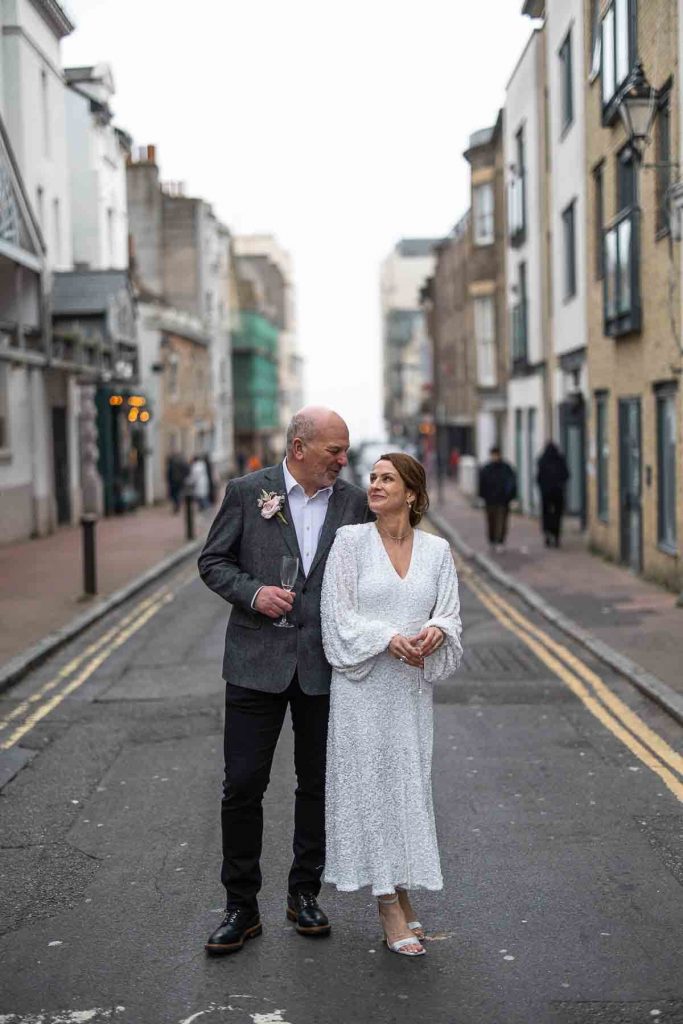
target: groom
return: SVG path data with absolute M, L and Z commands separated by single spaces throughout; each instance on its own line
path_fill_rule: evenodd
M 294 728 L 296 781 L 294 857 L 288 880 L 287 915 L 301 935 L 329 935 L 331 925 L 317 901 L 324 862 L 324 786 L 330 674 L 321 641 L 320 596 L 326 560 L 338 527 L 370 519 L 365 492 L 337 477 L 347 462 L 349 439 L 347 424 L 332 410 L 309 406 L 295 415 L 288 429 L 285 462 L 231 481 L 199 559 L 199 572 L 205 584 L 232 605 L 225 641 L 223 676 L 226 681 L 225 776 L 221 815 L 223 851 L 222 881 L 227 891 L 227 915 L 205 944 L 208 953 L 223 954 L 241 950 L 245 940 L 261 933 L 257 896 L 261 885 L 262 799 L 268 784 L 272 760 L 288 704 Z M 286 555 L 298 556 L 300 568 L 293 595 L 280 587 L 280 561 Z M 295 629 L 276 628 L 272 622 L 286 613 Z

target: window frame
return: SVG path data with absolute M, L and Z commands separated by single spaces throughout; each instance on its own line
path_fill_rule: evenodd
M 528 350 L 529 346 L 528 329 L 528 310 L 526 272 L 526 261 L 521 260 L 517 266 L 517 301 L 512 309 L 511 359 L 513 374 L 525 371 L 528 365 Z M 522 345 L 518 343 L 517 329 L 521 330 Z
M 477 357 L 477 386 L 483 388 L 497 388 L 498 378 L 496 360 L 496 307 L 494 294 L 493 295 L 477 296 L 473 299 L 473 316 L 475 345 Z M 488 370 L 487 379 L 483 379 L 482 371 L 484 362 L 488 363 Z M 483 323 L 490 327 L 490 331 L 481 331 Z M 487 354 L 487 360 L 479 358 L 485 350 Z M 483 312 L 485 308 L 487 312 L 485 316 Z
M 525 158 L 526 154 L 525 141 L 525 127 L 522 123 L 514 135 L 516 160 L 508 186 L 508 222 L 510 242 L 513 247 L 520 246 L 526 240 L 526 220 L 527 216 L 525 179 L 526 175 Z
M 603 331 L 606 336 L 615 337 L 640 332 L 642 323 L 642 313 L 640 297 L 640 257 L 639 234 L 639 214 L 637 208 L 628 208 L 621 211 L 604 232 L 605 270 L 603 284 Z M 623 238 L 627 233 L 623 228 L 626 223 L 630 224 L 628 235 L 629 254 L 628 259 L 628 279 L 625 287 L 623 280 L 624 257 L 622 252 Z M 623 308 L 624 288 L 628 288 L 629 303 L 627 308 Z M 613 278 L 615 283 L 614 304 L 610 303 L 610 291 Z M 610 252 L 614 240 L 614 267 L 611 266 Z
M 473 241 L 475 246 L 482 247 L 495 244 L 495 197 L 493 181 L 475 184 L 472 189 L 472 211 Z M 481 202 L 484 196 L 488 197 L 486 203 Z M 479 230 L 483 225 L 483 230 Z
M 594 190 L 594 237 L 595 259 L 595 281 L 603 281 L 605 272 L 604 243 L 604 229 L 605 225 L 604 212 L 604 161 L 601 161 L 592 171 Z
M 602 121 L 605 126 L 613 124 L 619 116 L 617 100 L 621 89 L 631 73 L 637 59 L 637 0 L 610 0 L 600 19 L 600 64 Z M 621 37 L 625 29 L 627 35 L 626 44 L 626 68 L 619 70 L 620 47 Z M 605 38 L 610 25 L 611 40 Z M 609 53 L 609 83 L 606 65 L 608 58 Z
M 561 117 L 561 136 L 564 136 L 574 122 L 573 81 L 572 40 L 572 29 L 570 26 L 558 51 L 558 56 L 560 63 L 560 95 Z
M 671 155 L 671 117 L 672 113 L 671 100 L 671 85 L 667 84 L 660 92 L 657 98 L 657 107 L 655 127 L 655 205 L 655 238 L 658 240 L 670 234 L 669 192 L 671 187 L 672 176 Z
M 570 301 L 577 296 L 576 226 L 576 197 L 563 210 L 561 216 L 563 228 L 563 298 L 565 303 Z
M 677 555 L 677 496 L 676 492 L 677 478 L 676 470 L 677 450 L 677 428 L 676 407 L 677 395 L 675 385 L 664 385 L 655 389 L 655 408 L 657 463 L 657 544 L 659 549 L 669 554 Z M 665 415 L 670 416 L 670 422 L 673 426 L 673 439 L 665 451 Z

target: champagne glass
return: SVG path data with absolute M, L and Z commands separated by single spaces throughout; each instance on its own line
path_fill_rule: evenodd
M 292 556 L 282 556 L 280 566 L 280 579 L 282 588 L 289 592 L 293 592 L 299 570 L 299 561 L 298 557 Z M 286 613 L 281 618 L 273 623 L 274 626 L 282 628 L 294 628 L 292 623 L 289 622 Z

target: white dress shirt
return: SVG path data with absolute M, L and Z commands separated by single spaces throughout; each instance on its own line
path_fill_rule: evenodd
M 309 498 L 303 489 L 290 472 L 285 458 L 283 465 L 286 492 L 289 504 L 289 508 L 301 555 L 304 574 L 308 574 L 316 552 L 333 487 L 331 486 L 319 490 Z M 256 599 L 262 587 L 253 596 L 251 607 L 255 608 Z
M 283 463 L 284 476 L 290 511 L 297 538 L 302 560 L 303 573 L 308 574 L 316 552 L 333 487 L 329 486 L 319 490 L 309 498 L 303 488 L 290 473 L 286 458 Z

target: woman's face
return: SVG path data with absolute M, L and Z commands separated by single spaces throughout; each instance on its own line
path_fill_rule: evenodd
M 371 511 L 379 516 L 396 514 L 409 511 L 408 502 L 414 499 L 414 492 L 407 489 L 399 473 L 389 460 L 379 460 L 374 466 L 370 476 L 370 482 L 368 490 L 368 502 Z

